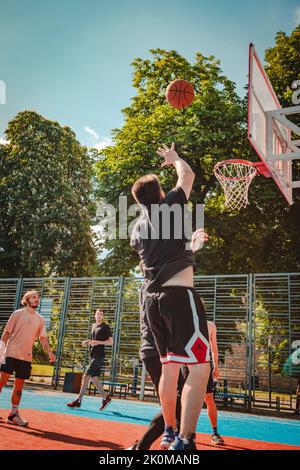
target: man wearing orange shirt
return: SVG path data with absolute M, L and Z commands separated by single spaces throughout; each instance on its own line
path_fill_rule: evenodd
M 50 362 L 54 362 L 55 358 L 48 341 L 45 325 L 45 319 L 35 310 L 39 307 L 40 298 L 38 292 L 33 290 L 26 293 L 23 297 L 21 302 L 24 308 L 15 311 L 10 317 L 4 329 L 1 339 L 0 350 L 2 350 L 0 381 L 0 393 L 12 374 L 15 373 L 15 382 L 11 402 L 12 404 L 10 413 L 7 419 L 7 423 L 21 426 L 27 426 L 28 422 L 22 419 L 19 414 L 19 405 L 21 400 L 22 392 L 25 380 L 29 378 L 31 373 L 32 354 L 33 344 L 38 337 L 46 353 L 48 353 Z

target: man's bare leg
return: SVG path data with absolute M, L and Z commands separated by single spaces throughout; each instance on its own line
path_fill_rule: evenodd
M 214 400 L 213 393 L 207 393 L 205 397 L 205 402 L 207 406 L 207 410 L 209 418 L 211 423 L 211 427 L 213 428 L 217 428 L 217 408 Z
M 211 425 L 212 429 L 212 433 L 211 443 L 215 444 L 216 445 L 220 445 L 224 444 L 224 440 L 223 439 L 218 432 L 217 427 L 217 407 L 214 398 L 214 394 L 212 393 L 207 393 L 205 397 L 205 401 L 207 406 L 207 410 Z
M 176 411 L 177 391 L 177 387 L 180 365 L 175 363 L 171 363 L 167 364 L 162 364 L 162 374 L 159 385 L 159 394 L 165 425 L 167 427 L 172 427 L 174 430 L 176 426 Z
M 0 375 L 0 393 L 1 393 L 3 388 L 7 383 L 10 377 L 10 374 L 8 374 L 5 372 L 1 372 Z
M 23 387 L 24 387 L 24 381 L 25 380 L 16 378 L 15 380 L 14 387 L 11 400 L 11 406 L 12 404 L 11 410 L 11 414 L 17 413 L 18 411 L 19 405 L 21 400 Z
M 77 400 L 80 401 L 81 401 L 87 390 L 91 376 L 84 374 L 82 383 L 79 395 Z
M 95 377 L 91 377 L 91 381 L 92 381 L 101 397 L 106 398 L 108 395 L 109 394 L 105 392 L 100 381 L 98 377 L 94 376 Z
M 183 439 L 188 439 L 195 431 L 199 416 L 204 400 L 209 376 L 211 368 L 209 362 L 204 364 L 197 364 L 188 366 L 189 370 L 189 374 L 182 391 L 182 399 L 181 401 L 182 405 L 181 424 L 180 434 Z
M 22 419 L 19 414 L 19 406 L 21 399 L 25 380 L 23 379 L 16 378 L 15 380 L 14 387 L 11 400 L 11 409 L 9 415 L 7 419 L 7 423 L 16 425 L 24 427 L 28 425 L 27 421 Z
M 8 374 L 4 372 L 0 372 L 0 395 L 1 393 L 3 388 L 7 383 L 10 377 L 10 374 Z M 0 419 L 2 419 L 1 417 Z

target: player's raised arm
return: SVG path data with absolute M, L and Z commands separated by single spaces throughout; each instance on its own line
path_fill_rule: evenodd
M 165 160 L 161 166 L 163 167 L 165 166 L 172 165 L 175 167 L 178 177 L 177 186 L 181 187 L 184 191 L 188 200 L 191 192 L 195 177 L 195 175 L 188 163 L 181 158 L 179 156 L 175 150 L 175 143 L 173 142 L 170 148 L 165 145 L 163 147 L 159 147 L 156 153 L 164 158 Z

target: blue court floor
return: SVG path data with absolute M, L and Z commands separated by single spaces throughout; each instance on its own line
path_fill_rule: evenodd
M 158 405 L 137 401 L 118 399 L 113 399 L 112 403 L 102 412 L 98 411 L 102 399 L 95 397 L 86 397 L 84 398 L 80 409 L 71 409 L 65 405 L 76 397 L 75 395 L 61 392 L 55 392 L 39 391 L 27 389 L 23 392 L 21 408 L 60 413 L 64 415 L 70 415 L 84 417 L 130 424 L 136 424 L 147 425 L 159 409 Z M 300 445 L 300 420 L 295 420 L 251 415 L 247 414 L 219 411 L 218 416 L 218 430 L 222 435 L 227 436 L 250 439 L 261 441 L 294 445 Z M 208 416 L 206 410 L 203 410 L 200 417 L 197 427 L 197 432 L 206 433 L 210 434 L 211 430 Z M 0 398 L 0 409 L 8 409 L 10 405 L 11 388 L 3 388 Z

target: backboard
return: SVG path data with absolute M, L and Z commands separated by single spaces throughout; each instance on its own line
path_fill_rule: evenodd
M 282 122 L 286 119 L 281 112 L 282 108 L 270 81 L 260 61 L 253 44 L 249 45 L 249 77 L 248 100 L 248 138 L 253 147 L 260 158 L 267 167 L 278 187 L 289 204 L 292 204 L 292 189 L 295 187 L 292 183 L 292 158 L 287 158 L 291 153 L 297 150 L 291 141 L 291 129 Z M 286 157 L 282 156 L 286 153 Z

